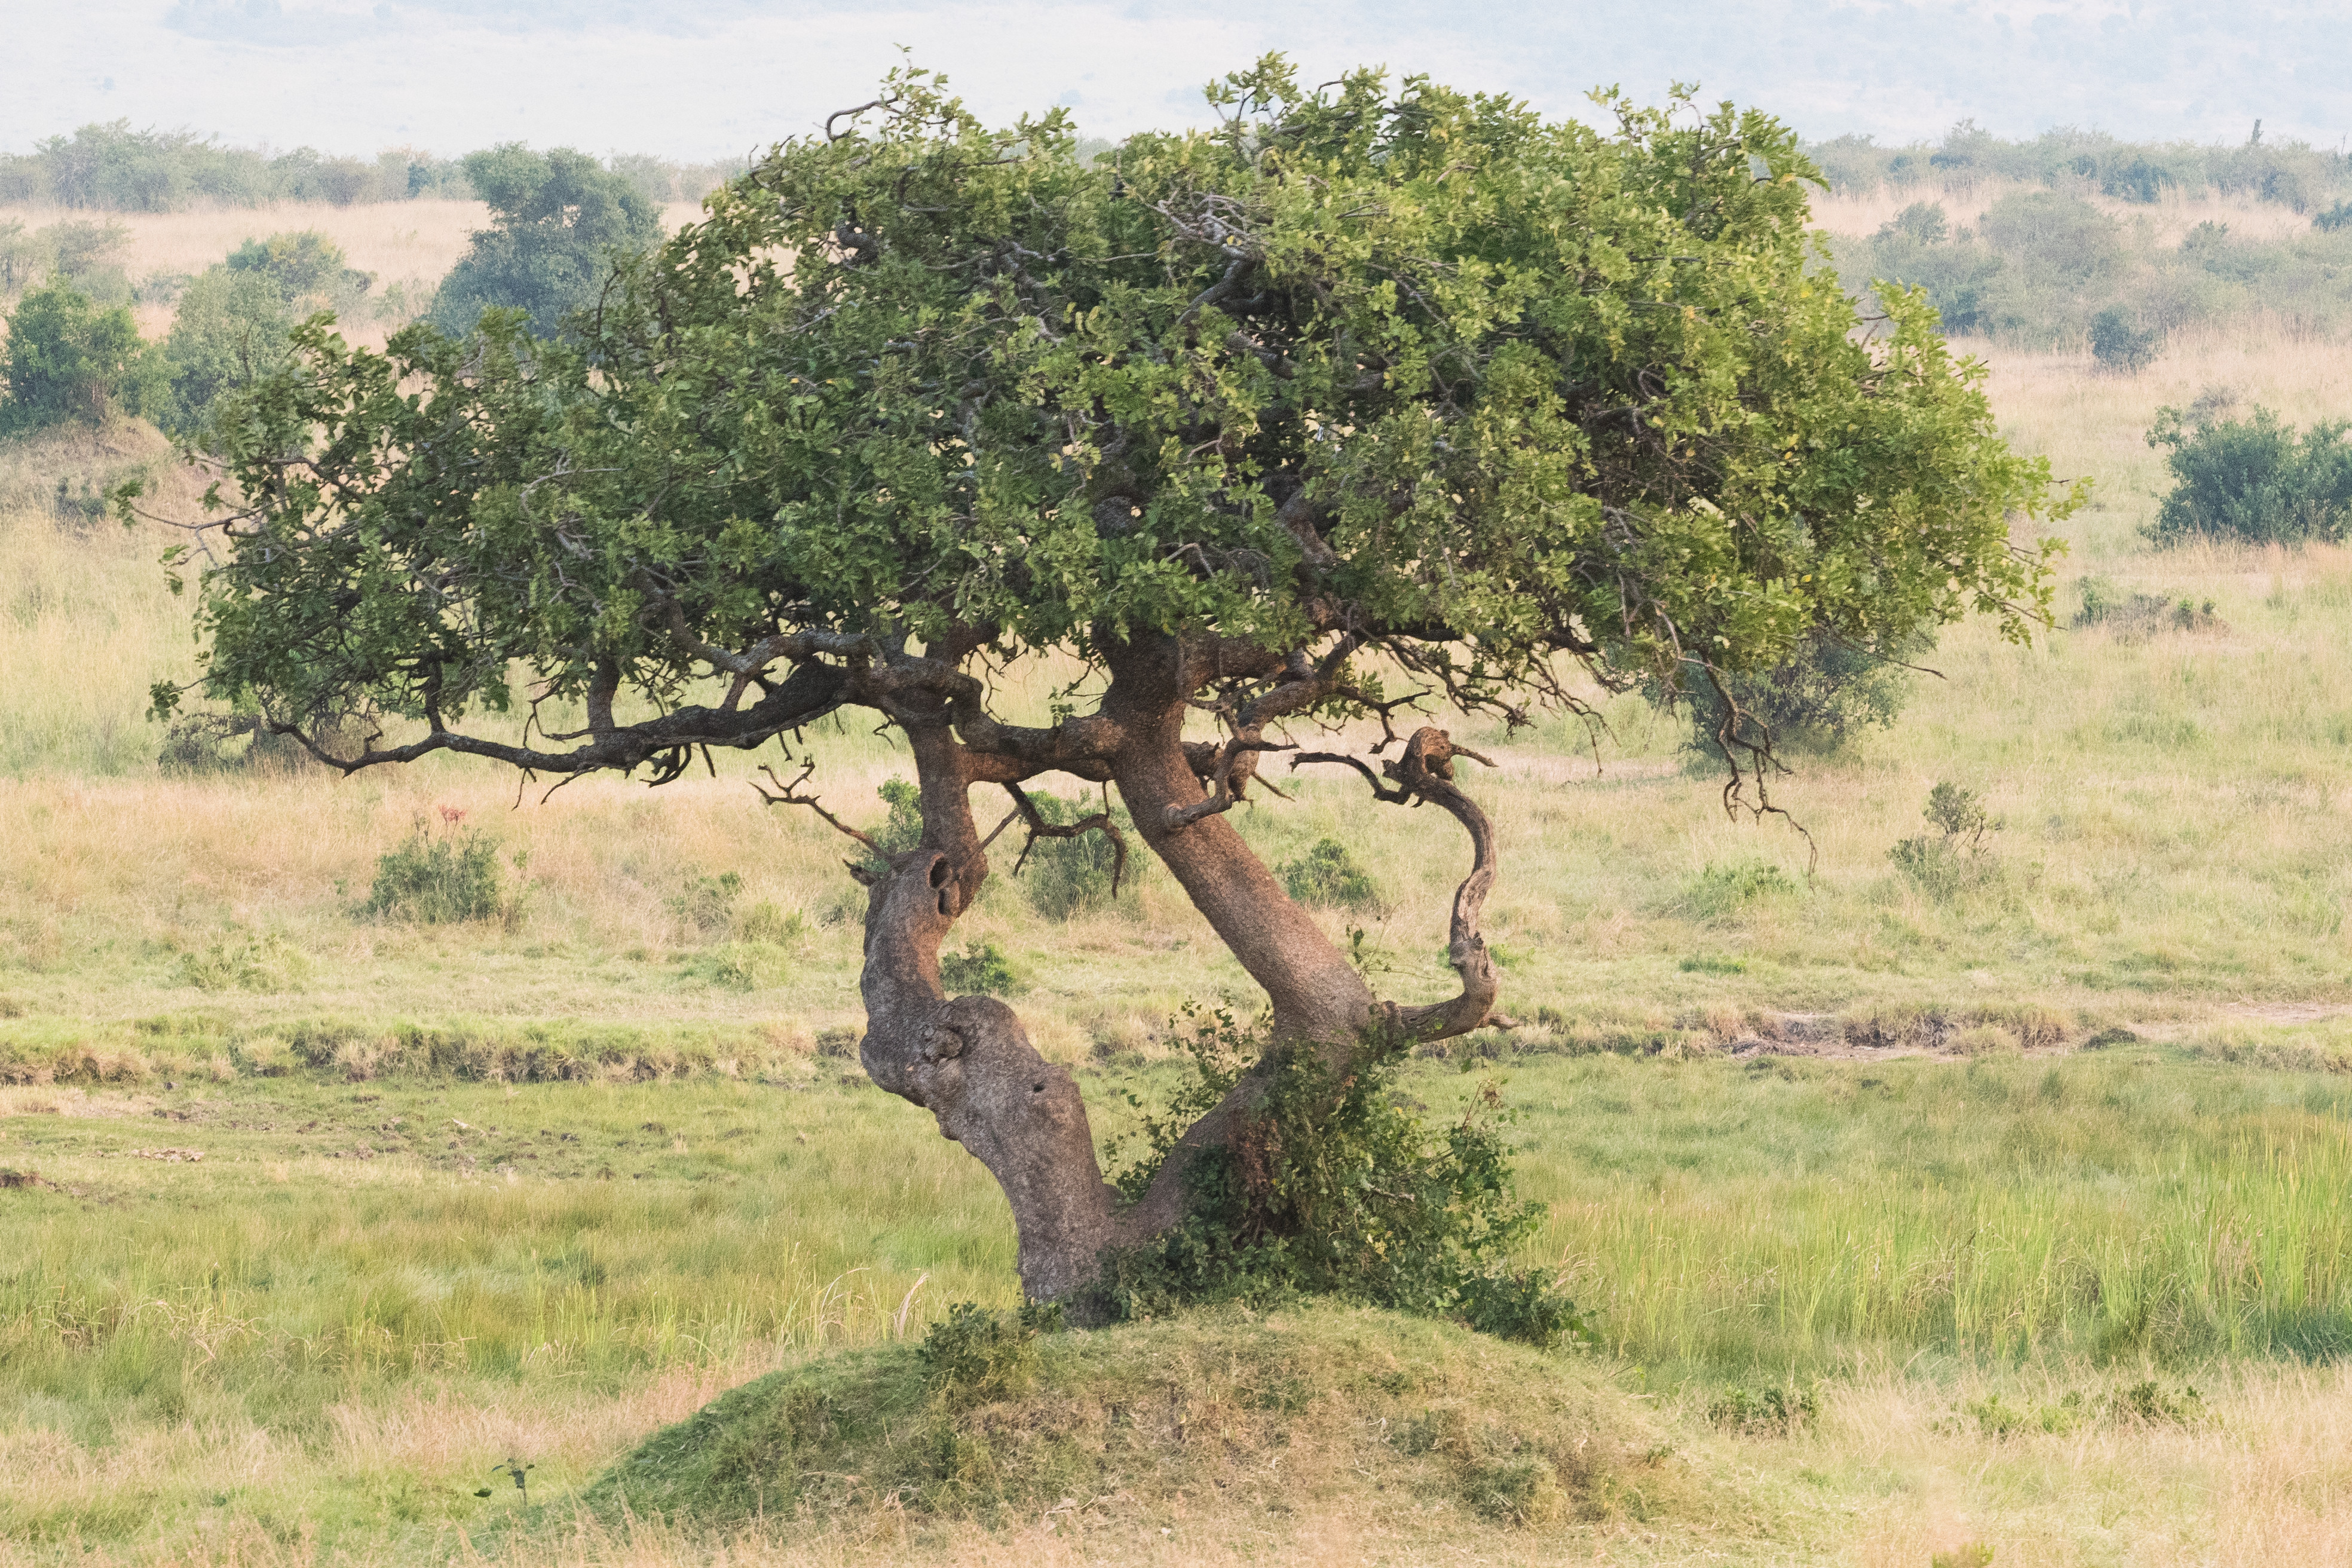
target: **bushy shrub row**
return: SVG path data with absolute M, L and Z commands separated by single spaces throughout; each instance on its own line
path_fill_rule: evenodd
M 2352 194 L 2352 157 L 2296 141 L 2218 144 L 2129 142 L 2102 132 L 2062 126 L 2030 140 L 2005 141 L 1964 119 L 1937 142 L 1884 146 L 1867 135 L 1848 135 L 1806 146 L 1833 189 L 1864 193 L 1883 187 L 1965 190 L 1982 181 L 1998 179 L 2098 194 L 2125 202 L 2153 203 L 2168 194 L 2242 195 L 2306 212 Z
M 2153 358 L 2167 335 L 2190 324 L 2265 310 L 2311 330 L 2330 330 L 2352 323 L 2352 231 L 2322 220 L 2301 235 L 2276 241 L 2252 240 L 2214 221 L 2200 224 L 2176 245 L 2160 244 L 2140 226 L 2125 224 L 2079 194 L 2052 189 L 2009 192 L 1980 210 L 1973 225 L 1957 222 L 1939 200 L 1915 202 L 1869 237 L 1832 237 L 1829 246 L 1843 288 L 1860 296 L 1883 284 L 1923 290 L 1948 331 L 1981 335 L 2035 347 L 2087 345 L 2108 368 L 2135 371 Z
M 291 202 L 345 205 L 428 198 L 470 199 L 478 194 L 464 159 L 442 159 L 411 147 L 391 148 L 371 159 L 325 154 L 307 147 L 280 153 L 230 146 L 188 132 L 132 129 L 128 120 L 84 126 L 69 136 L 53 136 L 24 154 L 0 154 L 0 203 L 127 212 L 167 212 L 200 205 L 247 206 Z M 653 203 L 696 199 L 735 172 L 734 163 L 681 163 L 645 155 L 614 155 L 605 166 Z

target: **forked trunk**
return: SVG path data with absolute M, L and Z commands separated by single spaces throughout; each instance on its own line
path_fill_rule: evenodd
M 1228 1142 L 1265 1086 L 1255 1072 L 1183 1135 L 1141 1202 L 1122 1210 L 1101 1172 L 1084 1101 L 1072 1072 L 1042 1058 L 1011 1007 L 988 995 L 946 996 L 938 957 L 951 926 L 976 897 L 989 866 L 970 807 L 970 758 L 943 723 L 908 730 L 920 783 L 925 833 L 917 849 L 898 858 L 870 890 L 861 988 L 869 1016 L 860 1058 L 876 1084 L 932 1110 L 943 1135 L 963 1144 L 1001 1183 L 1019 1229 L 1018 1268 L 1031 1300 L 1064 1299 L 1095 1278 L 1104 1247 L 1149 1240 L 1181 1218 L 1185 1172 L 1201 1152 Z M 1138 831 L 1269 998 L 1273 1038 L 1340 1056 L 1357 1048 L 1379 1016 L 1368 984 L 1221 815 L 1175 824 L 1173 816 L 1202 803 L 1204 789 L 1181 744 L 1188 697 L 1202 684 L 1185 649 L 1171 642 L 1127 652 L 1100 711 L 1120 738 L 1108 763 Z M 1463 900 L 1456 900 L 1456 962 L 1466 981 L 1462 1002 L 1416 1012 L 1418 1039 L 1475 1026 L 1492 1000 L 1491 972 L 1474 931 L 1465 947 Z M 1480 851 L 1473 879 L 1480 900 L 1492 869 L 1480 818 L 1473 831 Z

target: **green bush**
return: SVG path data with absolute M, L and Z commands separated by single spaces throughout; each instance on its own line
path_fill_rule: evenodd
M 645 251 L 661 237 L 660 210 L 626 176 L 606 172 L 592 158 L 566 148 L 537 154 L 517 142 L 467 155 L 463 163 L 467 179 L 492 211 L 493 227 L 474 233 L 470 247 L 444 280 L 432 314 L 434 324 L 453 336 L 470 331 L 486 308 L 520 309 L 528 314 L 533 333 L 553 337 L 570 315 L 593 305 L 618 256 Z
M 1812 1391 L 1768 1387 L 1760 1392 L 1736 1385 L 1727 1389 L 1707 1405 L 1706 1415 L 1711 1424 L 1744 1433 L 1790 1436 L 1819 1416 L 1818 1398 Z
M 312 971 L 310 958 L 280 934 L 271 933 L 232 938 L 182 955 L 177 973 L 181 983 L 206 991 L 238 989 L 270 993 L 296 989 L 307 983 Z
M 1545 1345 L 1585 1331 L 1573 1305 L 1543 1277 L 1510 1268 L 1512 1250 L 1541 1222 L 1541 1205 L 1518 1203 L 1512 1193 L 1500 1096 L 1491 1083 L 1457 1124 L 1433 1135 L 1400 1100 L 1393 1079 L 1404 1053 L 1371 1037 L 1342 1070 L 1309 1050 L 1277 1047 L 1269 1054 L 1223 1010 L 1187 1009 L 1192 1072 L 1162 1111 L 1143 1116 L 1141 1156 L 1115 1178 L 1129 1199 L 1141 1195 L 1190 1123 L 1254 1070 L 1264 1090 L 1231 1143 L 1200 1152 L 1185 1170 L 1185 1215 L 1172 1230 L 1148 1244 L 1107 1255 L 1103 1274 L 1084 1294 L 1088 1311 L 1118 1321 L 1157 1315 L 1188 1301 L 1267 1301 L 1309 1293 L 1465 1321 L 1480 1330 Z
M 706 933 L 726 931 L 732 925 L 734 907 L 742 889 L 741 875 L 730 869 L 717 877 L 692 876 L 686 880 L 682 891 L 668 900 L 669 910 L 685 925 L 698 932 Z
M 163 395 L 163 368 L 160 358 L 141 337 L 127 308 L 102 309 L 61 281 L 27 292 L 7 320 L 5 373 L 7 397 L 0 405 L 0 433 L 22 432 L 74 421 L 100 426 L 116 413 L 136 414 L 152 409 Z
M 1062 921 L 1109 903 L 1113 897 L 1113 878 L 1118 869 L 1118 851 L 1107 834 L 1090 830 L 1073 838 L 1040 837 L 1029 847 L 1019 874 L 1034 907 L 1048 920 Z M 1082 797 L 1068 799 L 1040 793 L 1030 795 L 1041 817 L 1050 826 L 1065 826 L 1097 814 L 1105 807 Z M 1122 807 L 1110 810 L 1113 821 L 1123 832 L 1131 831 L 1133 824 Z M 1119 891 L 1131 890 L 1139 864 L 1131 857 Z
M 1702 921 L 1727 917 L 1760 900 L 1792 896 L 1799 891 L 1798 886 L 1781 868 L 1759 859 L 1750 858 L 1722 865 L 1710 863 L 1684 883 L 1677 900 L 1685 910 Z
M 1990 815 L 1979 794 L 1949 782 L 1937 782 L 1922 814 L 1940 833 L 1899 840 L 1888 853 L 1896 868 L 1930 897 L 1942 902 L 1992 878 L 1998 867 L 1987 840 L 2004 825 Z
M 2352 421 L 2318 422 L 2301 436 L 2258 405 L 2251 421 L 2185 416 L 2171 406 L 2161 409 L 2147 440 L 2163 450 L 2175 483 L 2147 531 L 2153 542 L 2167 545 L 2200 538 L 2231 538 L 2257 543 L 2340 540 L 2352 531 L 2352 444 L 2343 439 Z
M 1318 841 L 1302 858 L 1282 864 L 1277 869 L 1290 896 L 1300 902 L 1355 909 L 1379 905 L 1379 890 L 1370 875 L 1355 863 L 1346 845 L 1327 837 Z
M 2120 306 L 2110 306 L 2098 312 L 2090 322 L 2088 340 L 2094 360 L 2105 368 L 2136 374 L 2154 360 L 2162 346 L 2163 331 L 2154 327 L 2143 328 L 2136 324 L 2132 313 Z
M 193 280 L 184 292 L 162 353 L 169 371 L 170 396 L 160 422 L 180 434 L 194 434 L 221 395 L 283 366 L 289 353 L 284 334 L 293 320 L 283 297 L 266 277 L 215 267 Z
M 1919 635 L 1883 650 L 1818 637 L 1806 639 L 1785 659 L 1767 670 L 1728 673 L 1722 685 L 1748 718 L 1732 735 L 1734 742 L 1764 741 L 1823 752 L 1836 750 L 1865 729 L 1891 726 L 1910 696 L 1912 672 L 1906 665 L 1933 650 L 1933 638 Z M 1680 696 L 1691 725 L 1690 747 L 1700 753 L 1719 756 L 1726 704 L 1712 682 L 1701 679 Z M 1663 705 L 1671 700 L 1663 687 L 1654 681 L 1644 691 L 1653 702 Z
M 916 1353 L 926 1371 L 925 1383 L 950 1408 L 961 1408 L 1009 1399 L 1025 1392 L 1034 1382 L 1039 1363 L 1036 1342 L 1041 1332 L 1056 1332 L 1062 1328 L 1062 1309 L 1058 1304 L 1033 1305 L 1001 1313 L 967 1301 L 951 1306 L 946 1317 L 932 1325 Z
M 2314 216 L 2313 227 L 2320 232 L 2335 232 L 2352 227 L 2352 199 L 2338 202 L 2326 210 Z
M 952 994 L 1012 994 L 1021 988 L 1008 959 L 993 942 L 969 942 L 964 954 L 942 953 L 940 959 L 942 985 Z
M 421 824 L 411 839 L 381 857 L 363 911 L 382 917 L 400 918 L 421 923 L 448 923 L 488 918 L 502 913 L 501 873 L 497 846 L 483 835 L 451 832 L 436 838 Z

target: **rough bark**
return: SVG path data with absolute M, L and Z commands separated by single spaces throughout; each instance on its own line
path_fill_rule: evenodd
M 990 868 L 969 799 L 974 783 L 1013 784 L 1044 771 L 1066 771 L 1115 780 L 1139 833 L 1268 997 L 1274 1040 L 1320 1050 L 1337 1063 L 1371 1038 L 1394 1047 L 1467 1031 L 1484 1022 L 1496 998 L 1495 974 L 1476 923 L 1494 875 L 1493 837 L 1483 814 L 1451 781 L 1454 750 L 1438 730 L 1419 731 L 1373 789 L 1386 802 L 1440 805 L 1470 832 L 1475 863 L 1454 900 L 1451 955 L 1463 982 L 1460 996 L 1428 1007 L 1381 1006 L 1362 977 L 1226 821 L 1207 784 L 1198 742 L 1188 747 L 1181 731 L 1194 694 L 1261 653 L 1160 638 L 1113 651 L 1113 681 L 1097 714 L 1057 732 L 1023 731 L 984 721 L 955 682 L 935 680 L 929 702 L 901 692 L 890 710 L 908 737 L 920 786 L 924 832 L 917 849 L 898 857 L 870 889 L 862 988 L 870 1020 L 860 1055 L 875 1083 L 931 1110 L 943 1135 L 963 1144 L 999 1181 L 1014 1213 L 1024 1289 L 1032 1299 L 1065 1298 L 1094 1278 L 1102 1248 L 1148 1240 L 1181 1218 L 1185 1172 L 1202 1152 L 1230 1142 L 1265 1090 L 1270 1063 L 1252 1074 L 1181 1138 L 1141 1201 L 1123 1210 L 1099 1168 L 1085 1105 L 1072 1073 L 1042 1058 L 1012 1008 L 990 996 L 948 997 L 940 980 L 939 952 L 955 921 L 975 900 Z M 1309 670 L 1298 676 L 1289 706 L 1304 704 Z

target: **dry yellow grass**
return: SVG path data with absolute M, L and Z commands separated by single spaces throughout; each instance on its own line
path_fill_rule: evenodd
M 1989 1392 L 1981 1378 L 1945 1384 L 1871 1375 L 1826 1388 L 1822 1419 L 1797 1437 L 1733 1436 L 1685 1426 L 1682 1452 L 1694 1467 L 1743 1484 L 1756 1513 L 1698 1531 L 1624 1524 L 1567 1530 L 1508 1530 L 1451 1515 L 1441 1531 L 1402 1531 L 1354 1511 L 1267 1512 L 1262 1504 L 1209 1497 L 1166 1518 L 1133 1519 L 1100 1499 L 1009 1529 L 926 1522 L 887 1506 L 848 1527 L 747 1530 L 714 1539 L 642 1521 L 610 1529 L 593 1522 L 469 1544 L 455 1535 L 365 1550 L 340 1542 L 332 1561 L 356 1565 L 430 1559 L 563 1568 L 814 1568 L 914 1562 L 1034 1568 L 1119 1565 L 1556 1563 L 1850 1564 L 1852 1568 L 1924 1568 L 1933 1555 L 1984 1546 L 1997 1568 L 2252 1568 L 2352 1562 L 2352 1368 L 2216 1368 L 2202 1418 L 2187 1424 L 2097 1423 L 2069 1433 L 1992 1436 L 1972 1429 L 1962 1407 Z M 328 1445 L 356 1485 L 507 1451 L 593 1463 L 776 1363 L 763 1360 L 667 1373 L 621 1397 L 473 1405 L 421 1393 L 390 1408 L 339 1413 Z M 153 1473 L 199 1468 L 226 1489 L 262 1485 L 286 1458 L 281 1440 L 252 1428 L 226 1443 L 192 1428 L 98 1455 L 37 1431 L 0 1439 L 0 1455 L 17 1472 L 55 1470 L 44 1484 L 102 1497 Z M 78 1563 L 184 1563 L 189 1568 L 310 1568 L 325 1557 L 304 1533 L 226 1519 L 210 1540 L 155 1555 L 76 1552 Z M 0 1540 L 0 1568 L 53 1564 L 56 1552 Z M 1319 1478 L 1268 1476 L 1269 1491 L 1306 1490 Z

